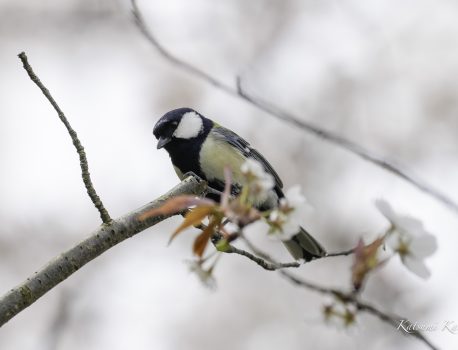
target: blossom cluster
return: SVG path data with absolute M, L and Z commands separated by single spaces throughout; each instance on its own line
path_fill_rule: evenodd
M 299 231 L 304 212 L 310 208 L 304 195 L 302 194 L 300 186 L 294 186 L 287 190 L 284 197 L 280 198 L 278 207 L 271 210 L 267 215 L 263 217 L 270 228 L 269 233 L 273 236 L 281 240 L 287 241 Z M 268 197 L 270 192 L 274 189 L 275 183 L 272 175 L 266 172 L 260 163 L 252 159 L 248 159 L 241 167 L 242 174 L 245 176 L 247 186 L 250 190 L 249 196 L 253 202 L 261 201 Z
M 385 238 L 385 243 L 393 252 L 399 256 L 403 264 L 412 272 L 422 278 L 429 278 L 430 272 L 424 263 L 424 259 L 432 255 L 437 249 L 437 241 L 435 237 L 425 230 L 421 221 L 411 217 L 397 214 L 385 200 L 376 200 L 376 207 L 386 218 L 391 223 Z
M 285 191 L 284 195 L 272 175 L 257 160 L 248 159 L 240 168 L 243 179 L 243 186 L 235 196 L 231 190 L 231 173 L 226 169 L 226 186 L 219 203 L 210 199 L 185 196 L 172 198 L 160 208 L 145 215 L 167 215 L 188 210 L 185 219 L 172 235 L 171 240 L 187 228 L 192 226 L 201 228 L 201 232 L 196 238 L 193 245 L 193 252 L 199 258 L 190 267 L 206 285 L 215 285 L 212 274 L 215 263 L 209 268 L 202 268 L 205 261 L 203 256 L 209 241 L 213 242 L 218 251 L 230 251 L 231 247 L 230 242 L 243 234 L 244 228 L 254 222 L 263 221 L 269 226 L 268 234 L 282 241 L 288 241 L 300 231 L 302 221 L 310 207 L 299 186 L 294 186 Z M 393 256 L 398 256 L 403 264 L 412 272 L 422 278 L 429 278 L 430 272 L 423 261 L 437 250 L 436 238 L 426 230 L 420 221 L 408 216 L 397 214 L 386 200 L 377 200 L 375 205 L 390 223 L 384 234 L 369 244 L 365 244 L 362 238 L 353 250 L 354 260 L 352 267 L 352 282 L 355 293 L 360 291 L 370 272 L 380 267 Z M 343 311 L 334 305 L 327 309 L 327 318 L 339 317 L 348 323 L 353 323 L 353 311 L 347 309 Z M 258 210 L 260 204 L 273 199 L 278 204 L 266 210 Z M 381 252 L 387 246 L 392 255 L 385 259 L 380 258 Z

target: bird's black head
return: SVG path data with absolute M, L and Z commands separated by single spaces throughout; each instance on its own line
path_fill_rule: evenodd
M 197 112 L 190 108 L 180 108 L 168 112 L 160 118 L 154 127 L 153 132 L 154 136 L 158 139 L 157 149 L 165 147 L 166 149 L 174 143 L 178 142 L 181 143 L 192 140 L 205 135 L 211 128 L 212 122 L 208 119 L 204 117 Z

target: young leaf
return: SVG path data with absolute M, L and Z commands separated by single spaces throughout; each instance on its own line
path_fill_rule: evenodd
M 381 264 L 380 263 L 377 257 L 377 253 L 378 249 L 384 242 L 384 238 L 380 237 L 370 244 L 366 246 L 361 238 L 355 250 L 355 259 L 354 263 L 352 267 L 352 282 L 355 290 L 358 291 L 361 287 L 365 278 L 369 272 Z
M 214 231 L 214 230 L 218 223 L 216 219 L 213 219 L 201 234 L 198 235 L 195 240 L 193 246 L 193 250 L 194 254 L 201 258 L 204 252 L 210 238 Z
M 216 205 L 203 205 L 195 208 L 189 211 L 186 215 L 184 220 L 178 228 L 174 232 L 170 238 L 169 245 L 173 239 L 180 233 L 185 229 L 191 226 L 195 226 L 201 224 L 202 220 L 211 213 L 214 209 Z
M 205 205 L 210 206 L 215 204 L 215 202 L 209 199 L 201 198 L 189 195 L 182 195 L 180 196 L 172 197 L 164 202 L 161 206 L 157 208 L 153 208 L 145 212 L 138 216 L 138 220 L 142 221 L 149 218 L 161 215 L 169 215 L 178 213 L 192 206 L 197 205 Z

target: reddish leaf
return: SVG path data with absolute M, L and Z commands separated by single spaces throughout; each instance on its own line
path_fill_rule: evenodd
M 175 230 L 170 239 L 168 244 L 180 233 L 185 229 L 191 226 L 195 226 L 201 224 L 202 220 L 211 213 L 214 209 L 216 205 L 202 205 L 204 206 L 199 206 L 189 211 L 186 215 L 184 220 L 179 227 Z
M 378 248 L 382 245 L 384 241 L 383 237 L 377 239 L 369 245 L 365 246 L 363 241 L 364 240 L 360 239 L 356 248 L 355 249 L 355 259 L 354 263 L 352 267 L 352 282 L 355 290 L 359 290 L 361 288 L 362 284 L 368 273 L 379 265 L 380 263 L 377 258 L 377 254 Z
M 201 258 L 204 252 L 210 238 L 214 232 L 214 230 L 217 225 L 217 220 L 212 220 L 209 224 L 196 238 L 193 245 L 193 250 L 194 254 Z
M 189 195 L 183 195 L 179 196 L 173 197 L 167 200 L 159 207 L 151 209 L 145 212 L 138 216 L 138 219 L 142 221 L 149 218 L 154 217 L 161 215 L 169 215 L 178 213 L 192 206 L 197 205 L 206 205 L 208 206 L 216 204 L 211 200 L 197 197 Z

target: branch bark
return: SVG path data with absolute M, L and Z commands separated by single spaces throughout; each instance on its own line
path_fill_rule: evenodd
M 154 208 L 160 207 L 168 198 L 184 194 L 200 196 L 205 194 L 207 187 L 206 181 L 199 181 L 193 177 L 188 177 L 164 195 L 144 206 L 106 224 L 102 225 L 92 233 L 89 237 L 52 260 L 44 267 L 35 273 L 22 283 L 5 294 L 0 300 L 0 327 L 20 312 L 32 304 L 51 289 L 81 268 L 86 264 L 120 242 L 158 223 L 171 216 L 159 216 L 148 218 L 142 221 L 138 218 L 144 213 Z

